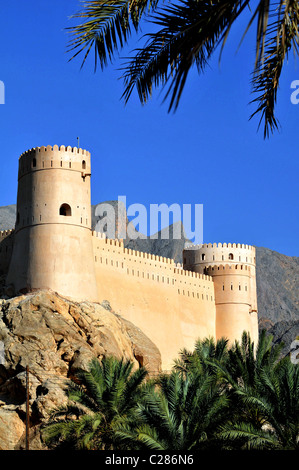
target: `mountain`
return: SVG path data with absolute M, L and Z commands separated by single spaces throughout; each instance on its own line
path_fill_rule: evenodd
M 13 229 L 15 225 L 16 217 L 16 205 L 10 205 L 8 206 L 4 206 L 0 207 L 0 231 L 11 229 Z
M 257 291 L 260 329 L 265 328 L 274 336 L 274 341 L 284 341 L 287 348 L 290 342 L 290 331 L 294 337 L 295 331 L 299 332 L 299 308 L 298 304 L 299 294 L 299 258 L 287 256 L 263 247 L 256 247 Z M 174 259 L 178 263 L 182 263 L 182 252 L 185 245 L 191 243 L 186 236 L 182 223 L 178 222 L 162 230 L 150 238 L 137 231 L 133 225 L 128 219 L 125 206 L 116 201 L 106 201 L 92 206 L 92 229 L 106 233 L 109 238 L 113 238 L 121 233 L 124 229 L 128 230 L 130 236 L 124 239 L 124 244 L 128 248 Z M 0 230 L 14 228 L 16 209 L 15 204 L 10 206 L 0 207 Z M 182 235 L 180 239 L 174 238 L 178 230 Z M 166 234 L 169 229 L 169 238 Z

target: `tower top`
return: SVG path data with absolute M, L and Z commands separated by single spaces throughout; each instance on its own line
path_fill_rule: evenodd
M 224 262 L 231 264 L 240 263 L 244 263 L 252 265 L 255 265 L 255 247 L 250 245 L 235 243 L 210 243 L 208 244 L 204 244 L 189 246 L 186 247 L 183 252 L 184 264 L 185 267 L 196 264 L 197 265 L 203 265 L 219 263 L 224 264 Z
M 19 179 L 27 173 L 37 170 L 54 168 L 52 169 L 65 169 L 78 171 L 82 171 L 86 175 L 91 175 L 90 158 L 91 155 L 89 151 L 81 148 L 61 145 L 61 146 L 56 145 L 52 146 L 48 145 L 48 146 L 35 147 L 22 153 L 19 158 Z
M 47 145 L 49 146 L 45 146 L 37 147 L 27 150 L 20 155 L 19 159 L 21 159 L 24 157 L 28 157 L 33 155 L 34 154 L 49 152 L 66 152 L 71 153 L 74 155 L 80 155 L 90 157 L 90 152 L 84 149 L 76 147 L 67 146 L 61 145 L 62 146 L 54 145 L 55 146 Z

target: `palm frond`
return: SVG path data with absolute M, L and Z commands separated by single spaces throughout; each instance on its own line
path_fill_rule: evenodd
M 95 70 L 97 67 L 97 60 L 99 59 L 102 69 L 106 66 L 108 62 L 113 60 L 114 53 L 125 45 L 131 35 L 132 26 L 137 32 L 141 18 L 150 12 L 155 10 L 158 0 L 83 0 L 83 9 L 72 16 L 71 19 L 79 19 L 80 23 L 75 26 L 67 28 L 71 34 L 72 38 L 69 43 L 68 52 L 75 51 L 70 60 L 84 52 L 84 55 L 81 67 L 83 66 L 92 49 L 94 49 L 95 55 Z
M 203 72 L 213 52 L 225 37 L 228 30 L 249 2 L 245 0 L 241 1 L 226 1 L 212 2 L 188 0 L 182 0 L 176 4 L 162 9 L 155 15 L 151 16 L 151 22 L 161 27 L 160 31 L 148 35 L 148 43 L 141 49 L 136 49 L 136 55 L 124 66 L 124 76 L 125 90 L 123 96 L 127 103 L 135 86 L 141 103 L 145 103 L 151 95 L 153 87 L 163 86 L 170 81 L 170 85 L 165 95 L 165 99 L 171 95 L 169 110 L 177 108 L 190 68 L 195 64 L 199 73 Z
M 260 47 L 252 80 L 253 92 L 260 95 L 250 103 L 258 103 L 257 109 L 250 117 L 251 120 L 256 114 L 260 114 L 259 128 L 264 120 L 264 138 L 268 137 L 273 131 L 279 127 L 279 123 L 274 114 L 275 105 L 277 100 L 277 94 L 280 77 L 284 63 L 288 56 L 289 51 L 293 48 L 295 54 L 298 55 L 298 40 L 299 6 L 297 0 L 281 0 L 279 4 L 274 6 L 270 9 L 269 16 L 272 20 L 263 35 L 263 41 L 260 41 Z

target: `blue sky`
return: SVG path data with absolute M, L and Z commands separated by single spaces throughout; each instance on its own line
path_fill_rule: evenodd
M 79 145 L 92 153 L 92 204 L 117 199 L 119 195 L 126 195 L 128 205 L 139 202 L 149 208 L 149 204 L 203 204 L 204 220 L 203 233 L 205 242 L 233 242 L 263 246 L 290 256 L 298 256 L 298 143 L 299 106 L 291 103 L 291 82 L 299 78 L 299 70 L 291 56 L 283 71 L 276 112 L 283 128 L 269 139 L 264 141 L 262 130 L 257 132 L 258 118 L 248 121 L 255 108 L 249 104 L 251 99 L 250 76 L 254 59 L 254 27 L 236 54 L 236 49 L 247 22 L 240 21 L 232 31 L 219 67 L 217 54 L 204 75 L 199 77 L 195 69 L 190 74 L 177 112 L 169 114 L 167 104 L 162 104 L 162 96 L 157 90 L 147 106 L 141 106 L 135 93 L 126 107 L 120 99 L 123 89 L 119 71 L 120 61 L 116 58 L 115 63 L 103 71 L 93 72 L 93 60 L 88 61 L 84 69 L 80 71 L 81 59 L 69 62 L 70 54 L 65 53 L 68 37 L 65 28 L 73 23 L 67 18 L 79 8 L 78 0 L 16 0 L 12 2 L 2 2 L 0 8 L 0 46 L 1 68 L 0 78 L 5 84 L 5 105 L 0 105 L 1 141 L 0 206 L 16 203 L 18 157 L 24 150 L 41 145 L 77 145 L 77 136 L 81 137 Z M 128 50 L 136 48 L 136 38 L 132 37 Z

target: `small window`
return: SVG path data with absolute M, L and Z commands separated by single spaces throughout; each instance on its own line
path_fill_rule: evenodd
M 82 162 L 82 169 L 86 169 L 86 162 L 84 159 Z
M 205 260 L 205 254 L 202 254 L 202 260 Z
M 32 167 L 36 167 L 37 164 L 36 159 L 37 158 L 33 158 L 32 163 Z
M 72 214 L 71 207 L 67 204 L 65 203 L 60 206 L 59 214 L 62 216 L 71 216 Z
M 231 253 L 229 253 L 228 259 L 231 260 L 235 259 L 234 258 L 233 254 Z

